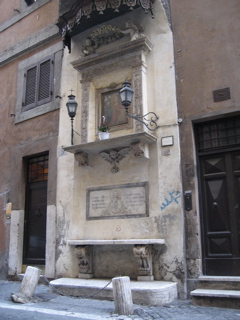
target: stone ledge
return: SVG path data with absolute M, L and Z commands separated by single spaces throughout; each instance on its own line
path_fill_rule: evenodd
M 67 241 L 68 245 L 75 245 L 73 246 L 82 245 L 134 245 L 138 244 L 141 245 L 154 244 L 158 244 L 160 245 L 165 244 L 165 239 L 125 239 L 123 240 L 69 240 Z
M 101 152 L 105 150 L 120 148 L 130 146 L 131 143 L 140 142 L 144 143 L 145 144 L 151 144 L 156 142 L 157 138 L 151 134 L 150 134 L 146 132 L 139 132 L 141 133 L 136 133 L 112 138 L 104 140 L 100 140 L 71 146 L 65 147 L 63 147 L 63 150 L 74 154 L 81 152 L 87 152 L 85 153 L 95 154 Z
M 224 281 L 229 282 L 229 281 L 232 282 L 240 282 L 240 277 L 232 276 L 201 276 L 196 280 L 203 281 L 209 281 L 224 282 Z

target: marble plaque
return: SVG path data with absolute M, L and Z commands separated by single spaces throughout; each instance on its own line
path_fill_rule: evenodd
M 96 219 L 107 219 L 122 218 L 139 217 L 148 216 L 148 185 L 147 181 L 142 183 L 120 185 L 103 187 L 91 188 L 87 189 L 87 220 Z

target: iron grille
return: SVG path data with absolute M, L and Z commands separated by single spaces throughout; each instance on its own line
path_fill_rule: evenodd
M 31 183 L 45 181 L 49 180 L 48 179 L 48 155 L 43 155 L 41 156 L 40 156 L 28 159 L 28 182 Z
M 208 151 L 221 148 L 233 146 L 240 145 L 240 116 L 235 116 L 237 117 L 226 118 L 207 122 L 199 124 L 196 124 L 196 137 L 198 150 L 199 152 L 204 151 Z

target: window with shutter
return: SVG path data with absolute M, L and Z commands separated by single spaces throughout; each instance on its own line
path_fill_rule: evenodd
M 25 70 L 25 77 L 24 92 L 23 107 L 22 111 L 26 111 L 40 105 L 44 104 L 51 101 L 52 97 L 52 89 L 53 67 L 53 57 L 49 57 L 45 59 L 38 63 Z
M 35 103 L 36 94 L 36 90 L 37 72 L 37 66 L 35 66 L 31 68 L 25 73 L 26 81 L 26 85 L 25 102 L 25 106 L 27 106 L 31 105 Z

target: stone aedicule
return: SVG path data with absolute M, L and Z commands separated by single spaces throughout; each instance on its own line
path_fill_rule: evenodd
M 117 74 L 115 73 L 125 69 L 128 70 L 129 77 L 132 79 L 132 85 L 135 93 L 134 104 L 133 102 L 135 115 L 141 116 L 144 114 L 146 107 L 144 104 L 146 94 L 143 89 L 146 85 L 146 80 L 144 75 L 146 72 L 145 56 L 152 50 L 152 43 L 147 37 L 143 36 L 133 41 L 129 41 L 129 42 L 102 52 L 91 54 L 72 62 L 73 67 L 80 72 L 81 76 L 82 91 L 81 95 L 82 99 L 81 116 L 81 142 L 86 143 L 91 141 L 89 130 L 90 123 L 89 110 L 92 109 L 97 109 L 97 106 L 92 104 L 90 97 L 91 95 L 91 87 L 93 91 L 92 94 L 97 97 L 100 87 L 94 84 L 95 79 L 101 76 L 101 91 L 102 89 L 102 83 L 106 82 L 110 75 Z M 133 132 L 143 132 L 143 125 L 139 122 L 134 122 L 134 127 Z M 116 85 L 120 85 L 125 79 L 121 78 Z M 96 122 L 100 121 L 96 118 Z M 97 128 L 97 122 L 95 126 Z

